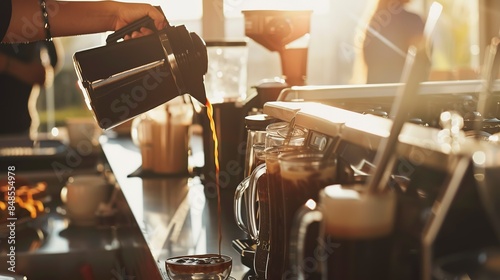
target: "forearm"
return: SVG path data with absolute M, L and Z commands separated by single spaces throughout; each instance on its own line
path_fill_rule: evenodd
M 76 2 L 54 1 L 46 1 L 46 9 L 48 13 L 48 19 L 51 33 L 53 37 L 93 33 L 108 31 L 113 29 L 113 24 L 115 11 L 117 4 L 110 1 L 94 2 L 89 6 L 89 2 Z M 12 18 L 6 35 L 2 41 L 12 43 L 42 40 L 46 38 L 46 32 L 44 28 L 44 22 L 40 5 L 39 0 L 12 0 Z
M 41 11 L 38 0 L 24 0 L 22 1 L 12 0 L 12 11 L 11 20 L 5 36 L 4 37 L 2 42 L 10 42 L 15 43 L 39 40 L 45 38 L 41 16 Z
M 49 1 L 47 8 L 52 7 L 52 10 L 48 11 L 49 15 L 49 20 L 51 28 L 51 32 L 54 37 L 76 35 L 96 33 L 116 30 L 114 29 L 119 3 L 110 1 L 94 2 L 89 6 L 89 2 L 75 2 Z
M 50 28 L 50 32 L 53 37 L 77 35 L 113 31 L 119 29 L 141 17 L 147 15 L 154 19 L 156 27 L 160 29 L 166 25 L 166 21 L 161 13 L 149 4 L 126 3 L 111 1 L 66 1 L 46 0 L 46 8 L 48 15 L 48 20 Z M 46 32 L 39 0 L 12 0 L 12 18 L 6 35 L 2 42 L 15 43 L 42 40 L 46 38 Z

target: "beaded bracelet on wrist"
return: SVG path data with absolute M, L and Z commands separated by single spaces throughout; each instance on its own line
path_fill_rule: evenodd
M 50 26 L 48 16 L 46 1 L 44 0 L 40 0 L 39 3 L 40 4 L 43 21 L 45 33 L 45 39 L 46 41 L 50 41 L 52 40 L 52 36 L 50 30 Z

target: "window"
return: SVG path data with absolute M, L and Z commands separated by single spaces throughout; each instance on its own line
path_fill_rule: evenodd
M 476 78 L 482 61 L 480 55 L 481 51 L 479 41 L 479 4 L 477 0 L 438 0 L 443 6 L 443 11 L 437 27 L 434 39 L 433 57 L 432 58 L 434 76 L 430 78 L 438 80 L 449 79 L 472 79 Z M 428 1 L 428 5 L 433 2 Z
M 242 10 L 276 9 L 292 9 L 299 10 L 297 9 L 312 10 L 316 14 L 328 13 L 329 7 L 329 0 L 245 0 L 224 0 L 224 6 L 223 8 L 225 17 L 228 18 L 238 17 L 242 17 Z

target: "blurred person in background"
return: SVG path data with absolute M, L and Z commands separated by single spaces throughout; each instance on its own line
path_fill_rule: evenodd
M 424 21 L 418 14 L 408 11 L 406 6 L 411 0 L 378 0 L 374 8 L 370 8 L 366 17 L 368 20 L 362 23 L 366 26 L 361 29 L 363 33 L 361 43 L 358 47 L 358 61 L 355 67 L 355 78 L 358 82 L 364 80 L 367 84 L 380 83 L 391 83 L 400 82 L 402 72 L 409 47 L 417 42 L 423 37 Z
M 53 41 L 39 41 L 25 44 L 0 44 L 0 60 L 5 61 L 0 68 L 0 136 L 30 136 L 37 131 L 39 122 L 36 107 L 36 102 L 41 88 L 52 84 L 54 76 L 54 72 L 59 61 L 58 56 L 58 52 Z

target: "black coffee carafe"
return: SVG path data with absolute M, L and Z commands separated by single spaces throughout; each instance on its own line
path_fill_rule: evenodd
M 207 50 L 204 42 L 196 33 L 188 31 L 184 25 L 166 27 L 151 34 L 138 38 L 126 40 L 120 40 L 126 35 L 143 27 L 156 30 L 152 19 L 147 16 L 109 35 L 104 46 L 77 52 L 73 55 L 74 64 L 87 105 L 93 112 L 96 120 L 101 128 L 108 129 L 116 126 L 136 116 L 160 105 L 180 95 L 189 94 L 205 106 L 206 97 L 203 79 L 207 69 L 208 61 Z

